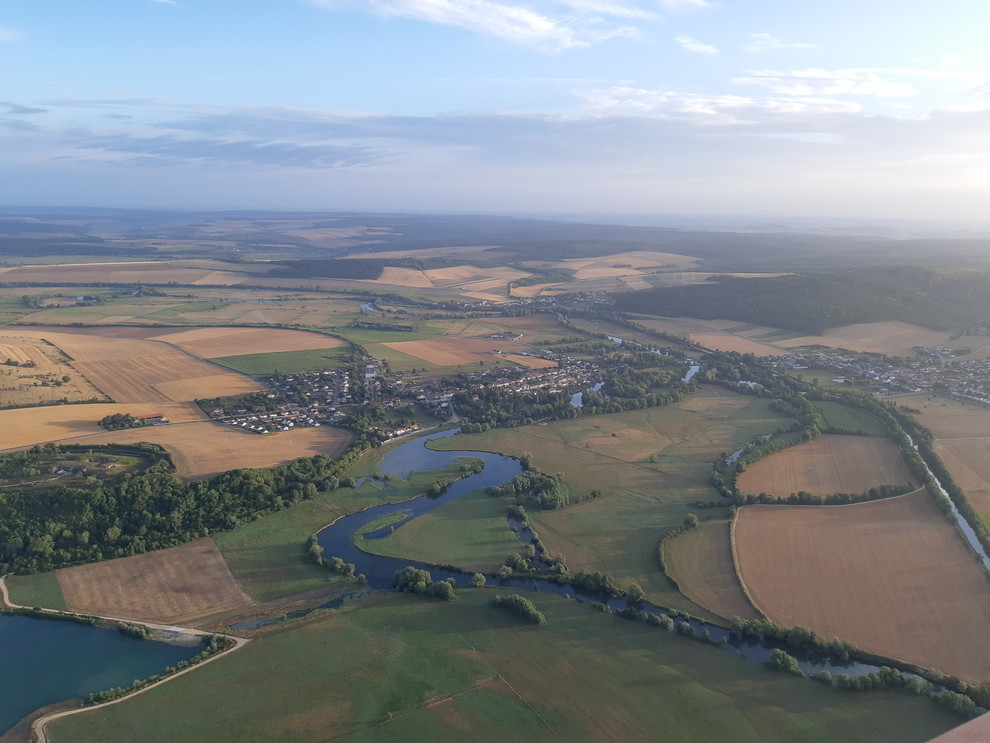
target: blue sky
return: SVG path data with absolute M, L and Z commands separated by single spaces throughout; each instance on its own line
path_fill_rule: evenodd
M 0 7 L 0 204 L 520 213 L 659 214 L 983 220 L 990 197 L 990 6 L 983 0 L 867 0 L 814 3 L 772 0 L 102 0 L 6 0 Z

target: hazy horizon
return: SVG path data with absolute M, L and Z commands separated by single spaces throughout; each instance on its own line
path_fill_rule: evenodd
M 209 210 L 246 209 L 610 216 L 660 215 L 738 221 L 846 220 L 865 225 L 909 218 L 947 223 L 983 220 L 990 191 L 990 51 L 981 38 L 985 7 L 976 0 L 954 2 L 952 12 L 928 3 L 879 0 L 866 6 L 846 0 L 819 7 L 765 0 L 738 7 L 706 0 L 302 0 L 282 4 L 151 0 L 109 0 L 100 11 L 65 0 L 44 3 L 16 0 L 0 11 L 0 56 L 11 71 L 0 92 L 0 135 L 5 173 L 0 203 Z

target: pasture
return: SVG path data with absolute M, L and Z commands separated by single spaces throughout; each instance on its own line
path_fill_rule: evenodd
M 835 493 L 859 493 L 876 486 L 911 483 L 913 479 L 897 446 L 890 439 L 860 436 L 822 435 L 811 441 L 780 451 L 750 466 L 737 480 L 737 487 L 744 492 L 753 494 L 766 493 L 782 497 L 801 491 L 823 496 Z
M 522 625 L 516 617 L 490 608 L 492 589 L 461 590 L 456 602 L 437 602 L 410 595 L 386 594 L 302 625 L 260 637 L 235 654 L 122 703 L 57 720 L 50 727 L 52 741 L 140 740 L 146 743 L 192 743 L 332 740 L 417 742 L 436 741 L 666 741 L 732 740 L 741 743 L 774 743 L 786 741 L 926 741 L 959 721 L 926 700 L 891 693 L 851 694 L 768 670 L 705 645 L 592 611 L 587 606 L 543 593 L 533 596 L 539 610 L 548 615 L 548 626 Z
M 673 589 L 657 567 L 656 549 L 662 533 L 679 525 L 687 514 L 696 510 L 694 503 L 719 499 L 710 483 L 711 463 L 723 451 L 732 451 L 756 436 L 791 422 L 770 410 L 767 400 L 732 393 L 722 388 L 703 386 L 679 405 L 464 435 L 430 442 L 434 448 L 494 451 L 516 456 L 531 453 L 537 466 L 550 473 L 564 472 L 573 497 L 586 498 L 592 489 L 602 490 L 603 496 L 554 511 L 531 511 L 530 519 L 550 553 L 564 553 L 570 570 L 603 570 L 614 575 L 621 586 L 638 582 L 652 599 L 705 616 L 713 616 Z
M 327 426 L 295 428 L 291 430 L 264 435 L 212 421 L 203 421 L 181 424 L 160 425 L 95 434 L 72 442 L 80 444 L 132 443 L 146 441 L 161 445 L 171 453 L 180 477 L 188 479 L 207 479 L 230 469 L 268 467 L 319 454 L 337 457 L 345 450 L 353 438 L 352 432 Z
M 249 606 L 252 600 L 241 590 L 212 539 L 203 539 L 177 547 L 55 571 L 67 605 L 71 611 L 118 618 L 143 620 L 168 624 L 184 622 Z
M 738 510 L 734 534 L 739 573 L 756 605 L 774 621 L 783 626 L 803 625 L 826 637 L 836 636 L 870 651 L 928 666 L 978 684 L 990 681 L 990 655 L 985 644 L 985 629 L 990 619 L 990 587 L 980 564 L 953 524 L 949 523 L 926 492 L 920 492 L 902 497 L 846 506 L 747 506 Z
M 98 421 L 108 415 L 129 413 L 137 417 L 161 414 L 174 423 L 179 423 L 204 420 L 206 416 L 194 403 L 169 403 L 86 404 L 15 409 L 0 411 L 0 451 L 31 446 L 48 442 L 65 442 L 74 443 L 77 438 L 105 433 L 105 429 L 99 426 Z M 144 427 L 143 431 L 152 430 Z
M 758 618 L 757 613 L 743 591 L 738 579 L 731 550 L 729 522 L 725 520 L 705 521 L 697 527 L 667 541 L 664 546 L 664 558 L 668 575 L 678 583 L 681 592 L 697 604 L 726 619 L 736 616 L 749 619 Z
M 390 536 L 380 539 L 355 538 L 355 544 L 361 549 L 372 553 L 438 564 L 454 565 L 468 572 L 494 573 L 509 553 L 522 552 L 523 544 L 508 526 L 506 520 L 506 503 L 480 490 L 453 501 L 398 527 Z
M 851 432 L 859 432 L 872 436 L 885 436 L 888 432 L 882 421 L 875 416 L 863 410 L 839 403 L 827 401 L 817 401 L 812 404 L 825 418 L 828 426 Z
M 50 608 L 62 611 L 68 610 L 61 587 L 54 572 L 46 572 L 27 575 L 7 575 L 5 582 L 12 602 L 21 606 Z

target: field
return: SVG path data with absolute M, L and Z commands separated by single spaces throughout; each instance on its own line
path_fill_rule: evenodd
M 882 421 L 868 412 L 839 403 L 826 401 L 819 401 L 812 404 L 824 416 L 829 426 L 851 432 L 861 432 L 867 435 L 876 436 L 884 436 L 888 433 Z
M 750 619 L 759 617 L 743 592 L 737 576 L 732 555 L 728 521 L 723 520 L 704 522 L 698 527 L 667 541 L 664 550 L 664 558 L 668 573 L 679 585 L 680 590 L 694 602 L 727 619 L 737 616 Z
M 735 543 L 740 575 L 756 605 L 778 624 L 807 626 L 826 637 L 837 636 L 867 650 L 918 663 L 975 682 L 990 682 L 990 656 L 985 643 L 985 629 L 990 619 L 990 588 L 980 565 L 953 525 L 946 520 L 927 493 L 922 492 L 898 498 L 840 507 L 790 506 L 747 506 L 739 510 L 735 526 Z
M 45 266 L 25 266 L 9 268 L 0 268 L 0 278 L 5 282 L 57 283 L 65 280 L 66 270 L 71 269 L 73 282 L 80 283 L 167 284 L 171 282 L 182 284 L 229 284 L 250 283 L 257 279 L 256 274 L 246 272 L 241 264 L 222 264 L 218 262 L 208 267 L 187 267 L 180 261 L 170 262 L 127 262 L 68 264 Z
M 936 445 L 937 452 L 952 474 L 955 481 L 963 490 L 973 506 L 978 511 L 990 511 L 990 438 L 974 438 L 939 441 Z
M 68 609 L 61 587 L 54 572 L 47 572 L 28 575 L 8 575 L 5 580 L 12 602 L 21 606 L 49 608 L 64 611 Z
M 339 348 L 347 345 L 344 340 L 324 334 L 293 330 L 258 328 L 219 327 L 184 329 L 164 333 L 159 332 L 149 335 L 148 339 L 166 342 L 177 346 L 195 355 L 209 359 L 250 354 L 262 354 Z
M 247 377 L 226 371 L 164 343 L 147 340 L 67 333 L 40 328 L 23 331 L 8 331 L 13 337 L 41 338 L 53 344 L 69 358 L 73 369 L 117 403 L 188 401 L 198 398 L 263 390 L 260 385 Z
M 948 332 L 936 331 L 897 321 L 888 322 L 856 324 L 832 329 L 819 336 L 803 336 L 790 339 L 780 344 L 791 348 L 815 345 L 849 349 L 855 351 L 868 351 L 900 356 L 914 356 L 913 348 L 917 346 L 930 346 L 953 345 Z M 962 345 L 961 341 L 954 345 Z
M 823 496 L 834 493 L 859 493 L 876 486 L 911 483 L 913 479 L 896 445 L 888 439 L 859 436 L 822 435 L 813 440 L 776 453 L 750 466 L 738 479 L 738 489 L 751 494 L 767 493 L 782 497 L 801 491 Z
M 0 451 L 25 447 L 48 442 L 73 442 L 80 437 L 105 433 L 105 429 L 99 426 L 98 421 L 107 415 L 129 413 L 136 416 L 162 414 L 173 423 L 205 420 L 205 414 L 193 403 L 172 403 L 86 404 L 5 410 L 0 412 Z
M 676 526 L 695 509 L 694 503 L 718 498 L 710 483 L 711 463 L 723 451 L 731 451 L 756 436 L 790 423 L 770 410 L 766 400 L 736 394 L 720 388 L 704 386 L 679 405 L 451 437 L 431 442 L 436 448 L 496 451 L 511 455 L 532 454 L 537 466 L 551 473 L 564 472 L 573 497 L 584 498 L 594 489 L 603 490 L 604 496 L 555 511 L 532 511 L 529 517 L 550 552 L 565 554 L 570 570 L 603 570 L 613 574 L 621 586 L 638 582 L 653 599 L 707 616 L 704 610 L 674 591 L 657 566 L 656 549 L 662 533 Z
M 178 547 L 55 571 L 67 604 L 72 611 L 116 618 L 138 619 L 163 623 L 181 623 L 250 605 L 251 600 L 239 587 L 215 543 L 208 538 Z
M 850 694 L 774 672 L 696 642 L 597 613 L 578 603 L 547 595 L 533 597 L 550 622 L 546 627 L 523 626 L 514 616 L 490 608 L 491 589 L 462 590 L 457 602 L 438 602 L 405 595 L 384 595 L 305 625 L 261 637 L 228 658 L 116 705 L 62 719 L 49 726 L 54 743 L 123 740 L 196 743 L 337 740 L 417 743 L 431 741 L 658 741 L 681 743 L 706 740 L 770 743 L 789 741 L 926 741 L 959 721 L 927 701 L 890 693 Z
M 439 564 L 454 565 L 468 572 L 494 573 L 508 554 L 521 551 L 524 545 L 506 524 L 506 506 L 504 501 L 492 497 L 483 491 L 476 491 L 402 525 L 391 535 L 382 539 L 369 540 L 357 539 L 355 543 L 362 549 L 374 553 Z
M 497 359 L 498 354 L 492 352 L 496 349 L 501 351 L 522 348 L 521 344 L 505 341 L 498 341 L 485 338 L 470 338 L 446 336 L 433 339 L 383 343 L 388 348 L 437 366 L 454 366 L 468 364 L 478 364 L 479 361 L 492 362 Z
M 60 401 L 73 402 L 107 399 L 101 392 L 69 365 L 68 358 L 55 347 L 39 338 L 1 334 L 0 339 L 0 404 L 21 406 L 38 405 Z
M 990 437 L 990 408 L 972 403 L 921 394 L 898 396 L 892 399 L 902 406 L 912 407 L 921 411 L 916 417 L 919 422 L 931 431 L 937 439 L 983 438 Z
M 235 371 L 253 376 L 267 376 L 277 373 L 295 373 L 325 370 L 345 366 L 350 362 L 351 354 L 349 349 L 336 349 L 328 350 L 320 349 L 316 350 L 286 351 L 269 353 L 245 354 L 210 359 L 215 363 L 220 364 Z
M 171 454 L 181 477 L 191 479 L 209 478 L 231 469 L 267 467 L 319 454 L 337 457 L 346 449 L 353 437 L 350 432 L 328 426 L 299 428 L 293 430 L 263 435 L 215 422 L 205 421 L 183 424 L 171 424 L 95 434 L 72 442 L 83 444 L 131 443 L 149 441 L 165 447 Z
M 768 327 L 734 321 L 718 320 L 705 320 L 690 318 L 659 318 L 648 316 L 636 316 L 636 322 L 657 331 L 687 338 L 693 342 L 714 350 L 735 351 L 741 353 L 751 353 L 760 356 L 788 354 L 788 351 L 772 344 L 771 340 L 788 335 L 783 331 Z

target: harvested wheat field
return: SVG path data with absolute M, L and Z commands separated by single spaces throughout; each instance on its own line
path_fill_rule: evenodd
M 16 449 L 49 442 L 76 443 L 77 438 L 105 433 L 104 429 L 98 425 L 98 421 L 108 415 L 129 413 L 137 417 L 161 414 L 174 423 L 204 420 L 206 416 L 195 403 L 177 402 L 159 403 L 91 404 L 64 405 L 4 410 L 0 411 L 0 450 Z M 157 429 L 142 428 L 145 432 Z
M 69 365 L 67 357 L 55 347 L 38 338 L 19 336 L 0 336 L 0 404 L 24 406 L 48 404 L 58 401 L 75 402 L 86 400 L 103 400 L 107 398 L 87 380 Z
M 211 539 L 203 539 L 178 547 L 55 571 L 70 611 L 124 619 L 135 619 L 169 624 L 181 623 L 251 605 L 252 601 L 241 589 L 231 573 L 219 549 Z
M 743 492 L 755 494 L 764 493 L 782 497 L 801 491 L 823 496 L 834 493 L 859 493 L 876 486 L 911 483 L 913 479 L 897 446 L 889 439 L 860 436 L 822 435 L 813 440 L 774 454 L 752 465 L 739 476 L 737 485 Z
M 990 437 L 990 408 L 973 403 L 967 403 L 957 400 L 921 394 L 894 397 L 899 404 L 921 410 L 920 414 L 914 414 L 918 421 L 927 428 L 939 439 L 952 439 L 978 437 Z
M 491 361 L 498 357 L 492 353 L 494 349 L 505 350 L 514 350 L 520 348 L 521 344 L 484 338 L 466 338 L 458 336 L 446 336 L 424 340 L 392 342 L 381 344 L 399 352 L 439 366 L 454 366 L 466 364 L 476 364 L 480 361 Z
M 403 286 L 426 288 L 434 286 L 432 282 L 421 270 L 405 268 L 386 266 L 382 272 L 378 279 L 368 280 L 359 280 L 363 282 L 379 283 Z
M 212 327 L 208 328 L 178 329 L 167 333 L 151 334 L 150 339 L 173 344 L 201 358 L 215 358 L 249 354 L 336 348 L 348 345 L 342 339 L 318 333 L 284 329 Z
M 706 522 L 666 542 L 664 546 L 664 562 L 668 576 L 676 582 L 680 591 L 695 603 L 727 619 L 737 616 L 749 619 L 758 618 L 758 614 L 744 594 L 736 572 L 731 551 L 729 523 L 724 520 Z
M 185 401 L 225 394 L 230 395 L 264 390 L 260 384 L 246 376 L 222 369 L 166 344 L 149 340 L 35 330 L 15 333 L 25 337 L 40 337 L 50 342 L 69 357 L 71 366 L 97 388 L 118 403 Z
M 837 636 L 863 649 L 928 666 L 979 684 L 990 681 L 990 652 L 985 643 L 986 626 L 990 625 L 990 588 L 981 566 L 956 529 L 943 516 L 928 493 L 920 492 L 902 497 L 847 506 L 747 506 L 739 510 L 734 525 L 734 541 L 739 574 L 755 604 L 775 622 L 784 626 L 803 625 L 826 637 Z
M 990 438 L 974 438 L 970 439 L 944 440 L 936 442 L 936 451 L 951 473 L 955 481 L 964 492 L 974 509 L 985 512 L 990 511 Z
M 84 444 L 132 443 L 142 441 L 159 444 L 170 452 L 181 477 L 189 479 L 209 478 L 231 469 L 268 467 L 319 454 L 337 457 L 346 449 L 353 437 L 350 432 L 328 426 L 300 428 L 273 434 L 261 434 L 210 421 L 165 425 L 94 434 L 74 442 Z
M 860 351 L 884 353 L 889 355 L 914 356 L 913 348 L 917 346 L 930 346 L 945 345 L 950 342 L 950 333 L 937 331 L 898 321 L 856 324 L 831 329 L 823 335 L 796 337 L 779 344 L 791 348 L 812 345 L 818 345 Z

